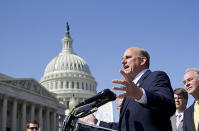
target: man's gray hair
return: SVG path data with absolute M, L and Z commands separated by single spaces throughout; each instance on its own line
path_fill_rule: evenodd
M 198 75 L 196 76 L 199 77 L 199 70 L 196 68 L 190 68 L 186 69 L 185 73 L 190 72 L 194 72 Z
M 146 65 L 149 69 L 150 63 L 150 56 L 148 52 L 146 50 L 142 49 L 141 49 L 139 53 L 139 56 L 142 57 L 146 57 L 147 61 L 146 59 Z

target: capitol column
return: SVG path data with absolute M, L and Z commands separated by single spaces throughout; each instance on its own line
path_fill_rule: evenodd
M 56 114 L 56 129 L 60 130 L 59 129 L 59 116 L 60 115 Z
M 43 110 L 42 106 L 40 106 L 39 109 L 39 114 L 38 112 L 39 116 L 38 118 L 39 118 L 40 131 L 43 131 L 43 116 L 42 118 L 43 114 L 42 112 Z
M 48 119 L 50 119 L 49 115 L 50 115 L 49 109 L 47 107 L 46 110 L 46 131 L 50 131 L 50 127 L 49 129 L 50 125 L 50 120 Z
M 35 120 L 35 115 L 34 117 L 35 113 L 35 105 L 31 105 L 31 118 L 30 116 L 31 120 Z
M 25 131 L 26 125 L 26 102 L 24 100 L 22 107 L 22 123 L 21 128 L 22 126 L 22 131 Z
M 70 90 L 72 87 L 72 83 L 73 82 L 69 81 L 69 86 Z
M 6 127 L 7 117 L 7 108 L 8 100 L 7 96 L 4 96 L 3 99 L 3 103 L 2 116 L 2 130 L 0 131 L 6 131 Z
M 17 101 L 15 98 L 13 102 L 12 115 L 12 124 L 11 131 L 16 131 L 16 125 L 17 119 L 16 121 L 17 117 Z
M 74 88 L 77 89 L 77 81 L 75 81 L 74 84 Z
M 56 112 L 53 112 L 52 114 L 52 118 L 53 124 L 52 122 L 53 126 L 53 131 L 56 131 L 56 123 L 57 125 L 56 118 Z
M 61 89 L 61 82 L 60 79 L 57 83 L 57 89 Z M 63 88 L 63 85 L 62 86 Z

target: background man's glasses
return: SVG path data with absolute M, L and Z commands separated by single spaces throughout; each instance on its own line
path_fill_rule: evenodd
M 199 79 L 198 77 L 192 77 L 188 78 L 188 79 L 183 81 L 183 83 L 185 86 L 187 82 L 190 82 L 194 80 L 195 79 Z
M 33 129 L 38 130 L 38 127 L 29 127 L 30 130 L 35 130 Z

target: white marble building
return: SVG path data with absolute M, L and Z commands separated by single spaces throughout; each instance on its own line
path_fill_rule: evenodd
M 62 49 L 58 56 L 57 56 L 50 61 L 46 67 L 44 74 L 44 75 L 39 82 L 51 92 L 57 94 L 56 98 L 57 97 L 61 103 L 65 104 L 68 109 L 69 109 L 73 106 L 86 99 L 95 95 L 96 93 L 96 89 L 97 83 L 94 78 L 91 74 L 89 67 L 83 59 L 76 54 L 74 52 L 72 48 L 73 41 L 69 33 L 69 26 L 67 22 L 67 30 L 65 36 L 62 41 Z
M 73 51 L 72 44 L 73 46 L 73 41 L 70 35 L 68 22 L 66 28 L 66 32 L 64 37 L 62 40 L 62 49 L 60 53 L 54 58 L 50 61 L 46 67 L 44 74 L 40 81 L 41 84 L 47 89 L 51 92 L 55 93 L 60 102 L 66 105 L 67 108 L 66 113 L 67 114 L 72 107 L 80 102 L 93 96 L 96 95 L 97 91 L 96 92 L 97 83 L 91 73 L 89 67 L 85 61 Z M 97 117 L 101 119 L 101 120 L 112 121 L 114 120 L 113 115 L 112 102 L 103 107 L 100 107 L 99 110 Z
M 12 78 L 3 74 L 0 74 L 0 127 L 0 131 L 25 131 L 25 126 L 27 122 L 28 121 L 32 120 L 36 120 L 39 122 L 40 126 L 40 131 L 58 131 L 59 125 L 59 120 L 64 118 L 64 112 L 66 108 L 63 104 L 60 104 L 53 94 L 47 90 L 42 86 L 35 80 L 31 78 L 32 79 L 20 79 Z

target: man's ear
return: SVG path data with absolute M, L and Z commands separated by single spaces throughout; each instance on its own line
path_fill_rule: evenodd
M 147 58 L 145 57 L 141 57 L 141 65 L 146 65 Z

